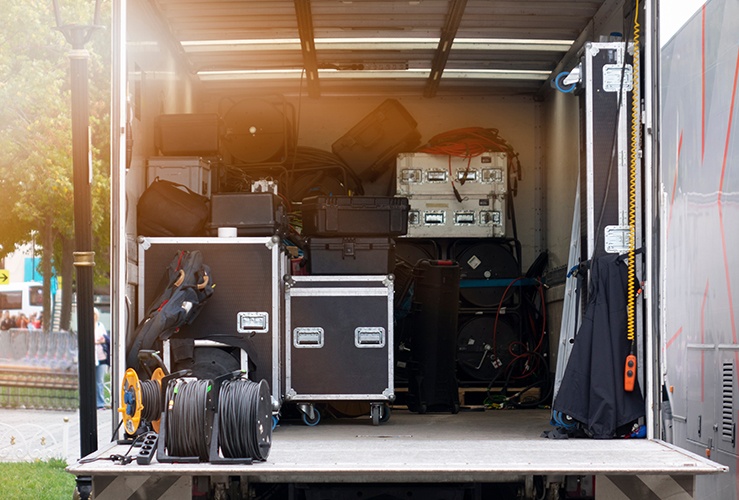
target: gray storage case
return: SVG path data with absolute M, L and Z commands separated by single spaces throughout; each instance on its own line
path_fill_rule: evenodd
M 375 412 L 380 410 L 378 403 L 394 401 L 393 320 L 393 275 L 365 275 L 361 276 L 294 276 L 286 278 L 285 290 L 286 332 L 286 384 L 285 401 L 310 403 L 309 415 L 313 412 L 312 403 L 320 401 L 355 400 L 372 402 L 373 423 L 378 423 Z
M 184 238 L 140 237 L 138 241 L 138 319 L 143 318 L 147 307 L 156 296 L 161 279 L 167 266 L 179 250 L 199 250 L 203 256 L 203 262 L 210 267 L 212 279 L 216 286 L 212 295 L 192 324 L 182 327 L 179 336 L 197 339 L 195 350 L 200 345 L 213 346 L 212 342 L 226 343 L 224 337 L 236 338 L 249 344 L 249 358 L 257 367 L 248 377 L 256 381 L 264 379 L 270 383 L 273 410 L 278 411 L 281 405 L 283 372 L 280 354 L 283 319 L 282 277 L 287 267 L 287 259 L 278 237 L 196 237 Z

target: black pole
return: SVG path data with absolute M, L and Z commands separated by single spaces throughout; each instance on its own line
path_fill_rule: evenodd
M 95 348 L 93 308 L 93 278 L 94 252 L 92 251 L 91 200 L 92 167 L 89 155 L 89 120 L 88 65 L 89 54 L 83 46 L 89 37 L 90 27 L 72 25 L 63 30 L 73 47 L 69 54 L 71 65 L 71 101 L 72 123 L 75 242 L 74 263 L 76 270 L 76 286 L 77 305 L 80 412 L 80 449 L 82 458 L 97 450 L 98 446 L 96 402 Z

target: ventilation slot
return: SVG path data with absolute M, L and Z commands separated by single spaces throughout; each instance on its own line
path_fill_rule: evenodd
M 721 429 L 722 440 L 735 444 L 735 425 L 733 417 L 734 413 L 733 403 L 734 373 L 734 366 L 733 362 L 725 362 L 722 366 L 722 425 Z

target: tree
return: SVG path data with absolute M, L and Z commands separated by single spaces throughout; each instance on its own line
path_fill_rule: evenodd
M 62 35 L 54 29 L 54 16 L 48 0 L 6 0 L 0 12 L 0 156 L 0 258 L 11 252 L 19 245 L 30 240 L 32 230 L 39 234 L 43 250 L 41 267 L 44 280 L 44 326 L 49 329 L 51 308 L 50 285 L 52 266 L 68 276 L 71 262 L 64 262 L 62 248 L 74 235 L 73 209 L 72 161 L 68 46 Z M 97 118 L 91 121 L 93 166 L 93 227 L 96 241 L 105 245 L 99 255 L 107 256 L 108 235 L 109 159 L 107 144 L 109 121 L 106 117 L 109 106 L 109 42 L 104 34 L 98 42 L 89 44 L 91 109 Z M 89 3 L 79 0 L 77 12 L 67 13 L 71 19 L 87 19 L 89 15 L 81 13 Z M 63 295 L 71 308 L 72 280 L 62 280 Z M 98 277 L 106 275 L 109 267 L 107 260 L 96 259 Z

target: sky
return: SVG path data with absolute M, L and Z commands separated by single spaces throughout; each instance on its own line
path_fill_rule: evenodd
M 659 14 L 660 16 L 660 40 L 663 45 L 671 39 L 678 30 L 695 12 L 699 10 L 706 0 L 660 0 Z

